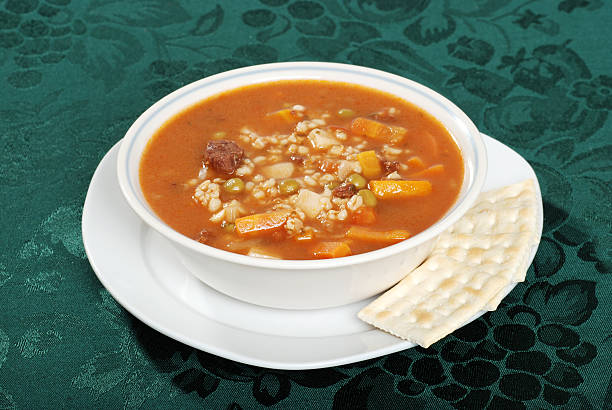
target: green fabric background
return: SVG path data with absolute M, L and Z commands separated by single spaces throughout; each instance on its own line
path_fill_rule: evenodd
M 612 3 L 602 0 L 515 1 L 277 0 L 219 2 L 148 0 L 2 0 L 0 10 L 0 408 L 167 407 L 244 408 L 260 407 L 429 408 L 610 408 L 612 400 L 611 176 L 612 130 L 608 115 L 612 107 L 611 42 Z M 245 65 L 290 60 L 336 61 L 379 68 L 422 82 L 458 104 L 482 131 L 513 147 L 535 167 L 543 192 L 546 213 L 543 240 L 526 282 L 517 286 L 501 307 L 427 349 L 413 349 L 355 365 L 305 372 L 272 371 L 234 363 L 184 346 L 146 327 L 119 306 L 97 280 L 85 256 L 80 231 L 80 215 L 89 181 L 100 159 L 145 109 L 170 91 L 208 75 Z

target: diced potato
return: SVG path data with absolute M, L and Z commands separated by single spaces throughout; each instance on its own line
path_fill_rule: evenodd
M 295 165 L 291 162 L 283 162 L 271 165 L 270 165 L 263 168 L 262 171 L 263 175 L 267 177 L 267 178 L 284 179 L 291 177 L 295 169 Z
M 320 194 L 314 192 L 307 189 L 301 189 L 297 197 L 296 206 L 300 209 L 310 218 L 314 219 L 324 208 L 324 204 L 323 202 L 324 196 Z
M 378 199 L 398 199 L 416 196 L 421 196 L 429 194 L 432 190 L 432 184 L 428 181 L 421 181 L 417 180 L 413 181 L 397 180 L 376 180 L 369 182 L 369 187 L 370 189 Z
M 340 142 L 336 138 L 332 137 L 330 133 L 319 128 L 315 128 L 308 134 L 308 138 L 314 149 L 322 150 L 326 149 L 334 145 L 340 145 Z
M 248 252 L 248 249 L 259 246 L 261 243 L 261 239 L 259 238 L 246 239 L 242 238 L 236 238 L 234 234 L 226 233 L 221 238 L 225 244 L 224 249 L 233 252 L 237 252 L 241 253 L 244 252 Z
M 371 150 L 369 151 L 360 152 L 357 156 L 359 163 L 361 166 L 363 175 L 368 179 L 376 178 L 380 175 L 382 171 L 381 167 L 380 162 L 374 151 Z
M 361 173 L 361 167 L 357 161 L 340 160 L 337 173 L 340 180 L 344 180 L 353 173 Z
M 254 247 L 249 250 L 249 251 L 247 255 L 250 256 L 262 258 L 267 259 L 282 259 L 280 256 L 273 253 L 266 249 L 258 247 Z

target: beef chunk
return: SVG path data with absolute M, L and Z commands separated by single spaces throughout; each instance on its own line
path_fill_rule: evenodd
M 399 170 L 399 162 L 397 161 L 390 161 L 386 160 L 382 162 L 382 167 L 384 171 L 385 174 L 390 174 L 394 172 Z
M 353 195 L 357 193 L 357 189 L 356 188 L 353 184 L 350 184 L 346 183 L 348 184 L 343 184 L 335 188 L 332 192 L 333 195 L 339 198 L 349 198 L 353 196 Z
M 293 154 L 290 156 L 290 160 L 302 166 L 305 164 L 306 159 L 305 157 L 300 155 Z
M 206 148 L 206 161 L 208 165 L 217 171 L 226 174 L 233 174 L 238 167 L 244 156 L 244 152 L 242 148 L 232 141 L 224 140 L 217 140 L 213 141 L 209 141 Z

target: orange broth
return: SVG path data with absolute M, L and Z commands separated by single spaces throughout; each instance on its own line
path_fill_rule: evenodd
M 464 170 L 460 151 L 449 133 L 439 121 L 419 108 L 395 96 L 362 86 L 336 82 L 302 80 L 267 83 L 243 87 L 211 97 L 185 110 L 168 121 L 148 143 L 140 163 L 140 183 L 147 201 L 160 218 L 176 231 L 214 247 L 238 253 L 261 255 L 286 259 L 307 259 L 342 256 L 363 253 L 387 246 L 395 242 L 347 238 L 347 232 L 352 226 L 359 225 L 370 231 L 383 232 L 398 230 L 414 235 L 426 229 L 442 217 L 455 201 L 461 188 Z M 334 156 L 331 149 L 318 149 L 312 145 L 311 135 L 295 135 L 296 123 L 313 118 L 323 118 L 326 125 L 319 127 L 332 138 L 347 136 L 345 140 L 337 140 L 344 150 L 374 151 L 381 163 L 397 161 L 400 180 L 428 180 L 432 189 L 428 194 L 396 199 L 378 198 L 376 205 L 365 211 L 376 219 L 359 220 L 348 208 L 350 199 L 337 199 L 331 196 L 348 215 L 344 220 L 325 219 L 323 210 L 318 218 L 303 218 L 303 232 L 290 231 L 282 227 L 252 235 L 242 235 L 236 232 L 235 221 L 214 222 L 210 220 L 214 213 L 196 199 L 193 191 L 203 180 L 197 177 L 203 166 L 207 144 L 223 134 L 223 139 L 235 142 L 244 150 L 244 160 L 267 156 L 272 163 L 293 163 L 294 169 L 291 178 L 301 183 L 301 187 L 322 195 L 325 185 L 310 186 L 305 184 L 303 171 L 310 165 L 322 179 L 336 177 L 334 184 L 347 184 L 332 170 L 343 160 L 354 165 L 355 155 Z M 285 201 L 290 207 L 297 197 L 283 194 L 262 201 L 253 199 L 253 192 L 227 193 L 220 182 L 220 199 L 225 204 L 234 199 L 244 208 L 239 217 L 272 212 L 271 204 Z M 351 125 L 356 118 L 373 118 L 384 126 L 399 127 L 406 133 L 400 142 L 391 142 L 352 134 Z M 287 151 L 292 144 L 280 145 L 271 143 L 261 150 L 246 141 L 243 126 L 260 136 L 295 136 L 308 153 L 297 160 Z M 317 253 L 314 249 L 330 242 L 343 244 L 340 253 Z M 305 108 L 297 119 L 288 118 L 273 114 L 289 107 Z M 205 179 L 226 180 L 237 175 L 225 175 L 208 166 Z M 240 178 L 247 182 L 262 172 L 256 163 L 251 174 Z M 402 151 L 400 155 L 388 155 L 389 147 Z M 386 175 L 381 175 L 373 179 L 390 180 Z M 274 183 L 277 190 L 282 179 L 276 179 Z M 345 115 L 348 108 L 354 115 Z M 299 209 L 293 215 L 301 216 Z

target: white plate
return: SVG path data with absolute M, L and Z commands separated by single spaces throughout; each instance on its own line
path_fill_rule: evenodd
M 201 350 L 236 361 L 263 367 L 282 369 L 311 369 L 345 364 L 377 357 L 416 346 L 375 329 L 357 319 L 356 313 L 373 299 L 337 308 L 304 311 L 284 310 L 261 307 L 242 302 L 215 291 L 191 275 L 181 264 L 166 240 L 139 220 L 126 204 L 120 192 L 116 178 L 115 165 L 119 144 L 116 144 L 101 161 L 92 179 L 84 205 L 82 224 L 83 239 L 89 260 L 100 281 L 116 300 L 138 319 L 167 336 Z M 527 179 L 536 180 L 539 208 L 539 233 L 542 226 L 542 209 L 541 196 L 534 171 L 522 157 L 508 147 L 485 135 L 490 166 L 484 189 L 488 190 Z M 482 315 L 484 311 L 476 315 L 472 320 Z M 531 258 L 536 256 L 534 247 Z

